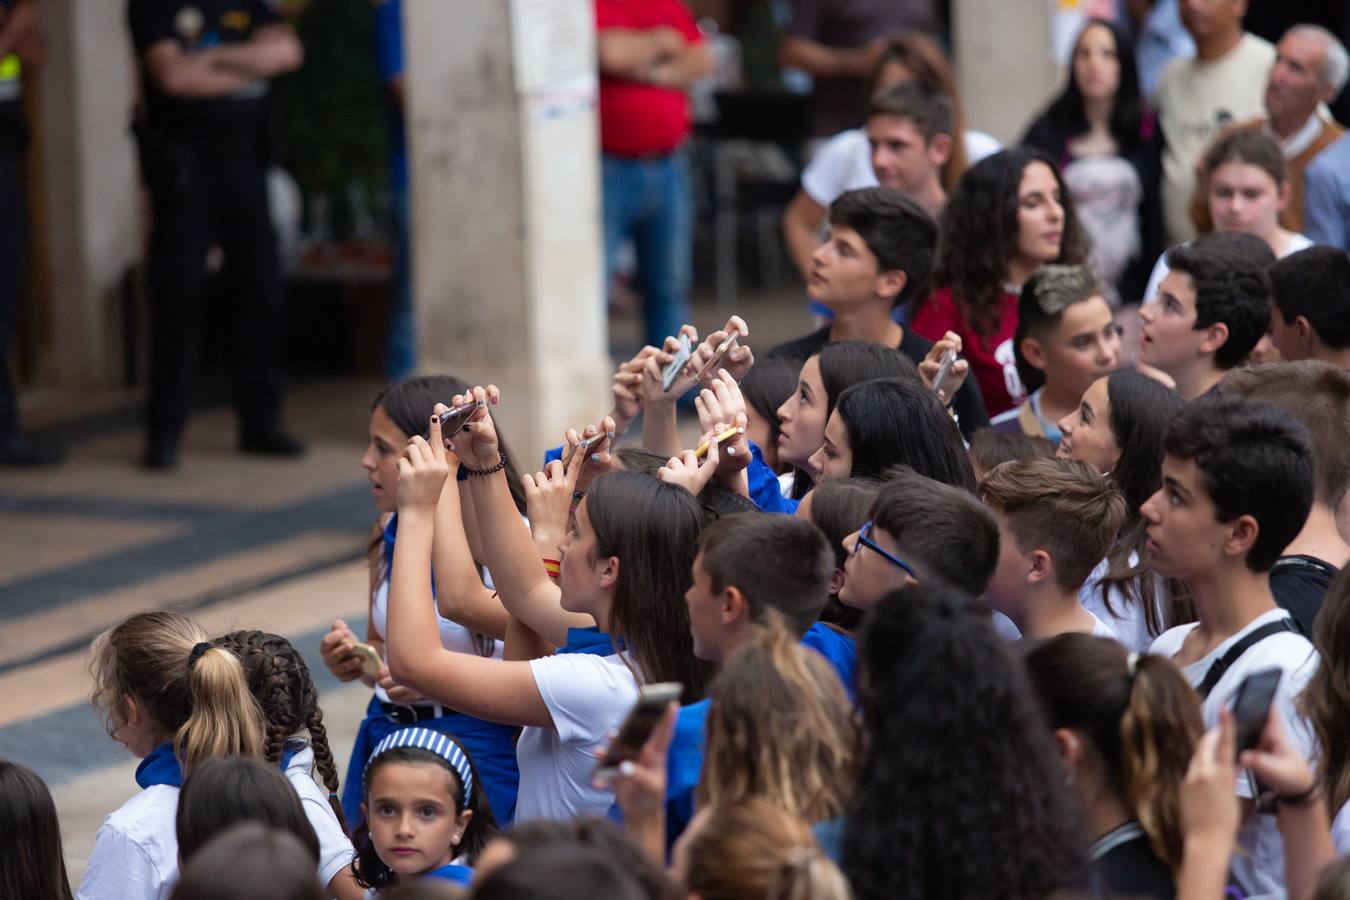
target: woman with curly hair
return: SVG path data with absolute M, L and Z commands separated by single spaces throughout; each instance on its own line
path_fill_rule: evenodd
M 1181 867 L 1183 842 L 1180 790 L 1192 755 L 1204 729 L 1199 697 L 1177 667 L 1163 656 L 1131 655 L 1115 640 L 1082 634 L 1062 634 L 1035 646 L 1024 658 L 1035 691 L 1039 697 L 1094 843 L 1090 851 L 1096 885 L 1109 896 L 1172 898 L 1175 892 L 1174 875 Z
M 861 640 L 861 702 L 867 739 L 856 802 L 843 826 L 842 865 L 859 900 L 946 897 L 967 900 L 1040 900 L 1056 891 L 1086 886 L 1086 855 L 1058 756 L 1020 661 L 990 625 L 987 612 L 976 601 L 953 589 L 928 585 L 907 588 L 889 595 L 871 612 Z
M 1144 288 L 1149 262 L 1162 250 L 1162 223 L 1158 187 L 1161 170 L 1160 144 L 1155 117 L 1143 106 L 1133 47 L 1128 35 L 1115 23 L 1094 18 L 1083 27 L 1074 46 L 1069 74 L 1063 90 L 1030 125 L 1020 143 L 1040 150 L 1056 161 L 1092 242 L 1093 266 L 1111 287 L 1108 300 L 1117 307 L 1122 298 L 1135 301 Z
M 940 225 L 933 282 L 937 289 L 915 309 L 909 326 L 922 337 L 938 341 L 948 330 L 958 334 L 991 418 L 1026 399 L 1016 369 L 1013 345 L 1020 287 L 1041 265 L 1052 262 L 1078 264 L 1086 260 L 1088 244 L 1063 181 L 1050 158 L 1038 150 L 1019 148 L 996 153 L 970 168 L 955 187 Z

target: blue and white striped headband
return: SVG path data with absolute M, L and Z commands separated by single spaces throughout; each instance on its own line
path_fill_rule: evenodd
M 472 770 L 467 756 L 459 744 L 444 733 L 421 727 L 407 727 L 391 733 L 379 742 L 369 757 L 368 766 L 384 753 L 396 748 L 413 747 L 426 750 L 448 761 L 464 785 L 463 805 L 467 807 L 470 802 L 474 785 Z

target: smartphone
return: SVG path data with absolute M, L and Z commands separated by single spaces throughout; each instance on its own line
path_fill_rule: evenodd
M 733 330 L 714 351 L 709 359 L 695 374 L 695 378 L 701 378 L 706 374 L 712 372 L 739 337 L 739 332 Z
M 1279 668 L 1272 667 L 1253 672 L 1244 679 L 1237 690 L 1232 708 L 1236 726 L 1236 748 L 1239 753 L 1257 746 L 1270 713 L 1271 708 L 1282 673 Z
M 360 658 L 362 671 L 368 675 L 376 675 L 383 666 L 383 662 L 378 652 L 374 647 L 366 643 L 358 641 L 352 641 L 350 645 L 354 654 Z
M 939 368 L 935 376 L 933 383 L 933 389 L 936 391 L 940 389 L 944 381 L 949 374 L 951 369 L 958 358 L 954 349 L 948 349 L 942 355 L 939 362 Z
M 569 468 L 575 455 L 579 452 L 587 459 L 595 447 L 613 435 L 599 433 L 582 440 L 570 449 L 563 460 L 564 472 Z
M 620 763 L 636 758 L 658 724 L 670 702 L 679 700 L 682 693 L 682 684 L 674 682 L 665 682 L 645 685 L 641 687 L 638 700 L 621 726 L 616 737 L 594 767 L 593 778 L 604 781 L 612 780 L 617 775 Z
M 456 407 L 453 407 L 445 411 L 441 418 L 441 428 L 442 434 L 448 441 L 450 435 L 461 428 L 464 424 L 470 420 L 477 410 L 487 406 L 486 401 L 471 401 Z M 430 433 L 429 427 L 424 436 L 429 438 Z
M 679 345 L 671 362 L 662 369 L 662 385 L 663 391 L 669 391 L 681 372 L 688 363 L 692 353 L 692 345 L 688 335 L 683 333 L 679 337 Z
M 737 426 L 729 429 L 716 436 L 716 440 L 720 444 L 734 437 L 739 434 L 744 434 L 745 428 Z M 696 459 L 704 459 L 707 455 L 711 446 L 710 442 L 706 442 L 699 445 L 695 452 Z

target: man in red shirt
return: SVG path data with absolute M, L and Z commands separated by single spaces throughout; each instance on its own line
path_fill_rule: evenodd
M 677 0 L 596 0 L 604 221 L 607 284 L 612 281 L 618 249 L 624 238 L 632 238 L 636 248 L 640 291 L 646 304 L 645 342 L 658 347 L 688 319 L 687 307 L 692 265 L 692 203 L 688 166 L 682 147 L 691 127 L 687 87 L 713 69 L 711 55 L 689 11 Z

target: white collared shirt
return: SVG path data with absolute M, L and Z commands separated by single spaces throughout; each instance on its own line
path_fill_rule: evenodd
M 1274 133 L 1269 118 L 1264 122 L 1263 131 L 1268 135 L 1275 138 L 1285 159 L 1290 160 L 1305 152 L 1320 136 L 1324 127 L 1324 123 L 1320 115 L 1314 112 L 1297 131 L 1285 139 L 1279 139 Z
M 178 852 L 175 827 L 179 788 L 169 785 L 153 785 L 134 796 L 107 817 L 97 834 L 96 841 L 77 895 L 77 900 L 167 900 L 178 877 Z

